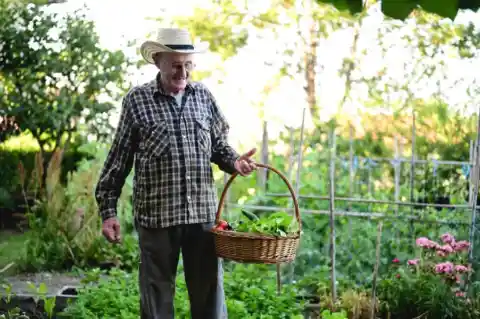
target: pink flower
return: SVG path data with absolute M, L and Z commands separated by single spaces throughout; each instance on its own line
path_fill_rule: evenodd
M 419 260 L 418 259 L 414 259 L 412 260 L 408 260 L 407 264 L 410 265 L 417 265 Z
M 467 241 L 460 241 L 455 243 L 454 243 L 453 247 L 454 251 L 459 252 L 463 251 L 467 251 L 469 249 L 470 245 L 471 244 Z
M 396 274 L 396 278 L 399 278 L 397 279 L 401 278 L 400 274 Z
M 425 237 L 421 237 L 416 240 L 416 244 L 417 246 L 429 249 L 435 249 L 439 247 L 439 244 L 435 243 L 437 242 L 432 241 Z
M 421 237 L 416 240 L 417 247 L 418 246 L 423 247 L 427 247 L 425 246 L 429 245 L 430 241 L 428 238 L 424 237 Z
M 454 269 L 454 265 L 450 262 L 446 262 L 444 263 L 440 263 L 435 266 L 435 271 L 438 273 L 444 273 L 448 274 L 452 273 Z
M 395 258 L 391 261 L 394 263 L 398 263 L 401 261 L 397 258 Z
M 454 236 L 449 233 L 446 233 L 441 236 L 441 241 L 442 239 L 443 243 L 452 245 L 455 244 L 455 240 Z
M 455 269 L 456 272 L 460 273 L 464 273 L 469 271 L 469 268 L 463 265 L 456 265 L 454 269 Z
M 451 246 L 447 244 L 448 245 L 444 245 L 437 248 L 437 250 L 439 250 L 446 254 L 447 255 L 451 253 L 453 253 L 454 249 Z

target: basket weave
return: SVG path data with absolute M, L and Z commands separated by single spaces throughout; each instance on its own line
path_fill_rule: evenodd
M 294 261 L 300 240 L 301 226 L 301 222 L 298 202 L 292 187 L 285 176 L 280 172 L 274 168 L 264 164 L 256 163 L 257 167 L 262 167 L 271 170 L 281 177 L 288 187 L 293 200 L 295 215 L 299 225 L 298 232 L 281 237 L 277 236 L 248 233 L 213 229 L 210 231 L 214 234 L 216 251 L 217 256 L 222 258 L 244 263 L 251 263 L 274 264 Z M 227 191 L 231 184 L 238 174 L 234 173 L 227 182 L 220 198 L 217 212 L 215 226 L 220 221 L 220 217 L 222 212 Z

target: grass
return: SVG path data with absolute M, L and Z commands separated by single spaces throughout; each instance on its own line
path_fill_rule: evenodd
M 0 231 L 0 270 L 2 269 L 12 262 L 16 261 L 18 257 L 24 249 L 24 245 L 25 239 L 27 234 L 11 231 Z M 9 275 L 15 272 L 15 266 L 11 267 L 5 272 L 1 274 L 2 276 Z

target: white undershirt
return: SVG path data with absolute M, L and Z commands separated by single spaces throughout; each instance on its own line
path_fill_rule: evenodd
M 171 93 L 171 95 L 175 98 L 177 103 L 177 107 L 180 108 L 181 106 L 182 99 L 184 94 L 184 91 L 183 90 L 181 91 L 176 94 Z

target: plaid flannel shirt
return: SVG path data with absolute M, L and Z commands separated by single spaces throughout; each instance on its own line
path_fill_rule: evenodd
M 167 227 L 182 224 L 213 222 L 217 208 L 217 196 L 211 163 L 217 164 L 221 170 L 231 174 L 235 172 L 234 163 L 239 156 L 227 141 L 229 126 L 210 91 L 203 85 L 197 82 L 192 82 L 187 85 L 180 107 L 174 98 L 161 90 L 158 75 L 156 80 L 131 89 L 123 99 L 120 121 L 95 191 L 95 195 L 102 220 L 116 216 L 117 202 L 126 178 L 134 165 L 133 203 L 135 218 L 140 225 L 146 227 Z

